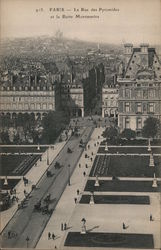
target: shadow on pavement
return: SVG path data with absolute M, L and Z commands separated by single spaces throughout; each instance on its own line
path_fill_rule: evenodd
M 99 226 L 96 226 L 88 230 L 86 231 L 89 232 L 90 232 L 97 228 L 99 228 Z

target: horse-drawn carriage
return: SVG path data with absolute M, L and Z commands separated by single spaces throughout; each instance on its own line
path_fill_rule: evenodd
M 46 175 L 48 177 L 52 177 L 52 175 L 51 171 L 47 170 Z
M 47 197 L 43 200 L 45 203 L 44 207 L 43 205 L 42 207 L 41 201 L 37 202 L 34 206 L 34 210 L 38 212 L 42 212 L 42 214 L 51 214 L 53 210 L 51 209 L 49 209 L 49 203 L 50 199 L 51 198 Z
M 72 153 L 72 151 L 68 146 L 67 153 Z
M 44 202 L 49 203 L 51 199 L 49 198 L 51 198 L 51 194 L 49 194 L 44 198 Z
M 37 211 L 41 211 L 41 201 L 40 201 L 34 205 L 34 209 Z

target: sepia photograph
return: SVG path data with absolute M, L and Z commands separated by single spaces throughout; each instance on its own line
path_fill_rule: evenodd
M 1 249 L 73 250 L 161 250 L 161 0 L 14 0 L 0 0 L 0 245 Z

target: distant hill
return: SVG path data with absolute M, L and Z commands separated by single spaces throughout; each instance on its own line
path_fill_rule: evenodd
M 22 55 L 33 56 L 50 55 L 62 54 L 75 55 L 83 54 L 90 50 L 97 50 L 97 43 L 93 42 L 89 42 L 78 40 L 74 40 L 61 37 L 53 37 L 41 36 L 39 37 L 15 38 L 16 39 L 6 39 L 1 41 L 1 53 L 7 55 L 17 56 L 19 55 L 24 56 Z M 121 49 L 121 46 L 118 46 L 109 44 L 105 44 L 101 43 L 100 45 L 100 49 L 105 52 L 110 52 L 115 53 L 116 51 Z

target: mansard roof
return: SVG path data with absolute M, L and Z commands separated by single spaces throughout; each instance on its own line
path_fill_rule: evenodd
M 146 53 L 144 50 L 143 52 L 141 48 L 133 48 L 131 55 L 127 63 L 123 64 L 124 68 L 122 71 L 122 74 L 123 78 L 127 78 L 125 77 L 131 78 L 135 78 L 135 76 L 144 70 L 144 72 L 145 74 L 145 71 L 150 73 L 151 73 L 153 77 L 154 74 L 156 78 L 161 78 L 161 73 L 160 62 L 159 58 L 156 53 L 155 48 L 147 48 Z M 145 69 L 146 67 L 146 71 Z

